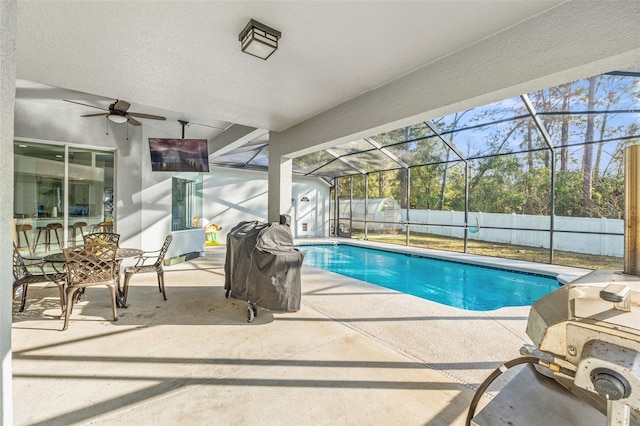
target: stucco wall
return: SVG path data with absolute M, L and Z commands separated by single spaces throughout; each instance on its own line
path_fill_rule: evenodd
M 267 173 L 258 171 L 220 168 L 212 168 L 209 174 L 204 177 L 204 194 L 203 217 L 222 227 L 222 231 L 218 234 L 219 240 L 224 241 L 229 230 L 239 222 L 255 220 L 267 221 L 267 202 L 268 186 Z M 290 211 L 280 212 L 292 215 L 292 229 L 294 237 L 309 236 L 319 237 L 328 235 L 329 215 L 329 186 L 318 178 L 294 176 L 292 186 L 292 203 Z M 315 215 L 313 235 L 298 235 L 296 215 L 297 211 L 297 201 L 305 194 L 315 194 Z
M 139 127 L 109 124 L 102 118 L 81 118 L 82 111 L 71 115 L 66 109 L 56 105 L 22 100 L 16 102 L 15 115 L 15 138 L 24 140 L 75 144 L 95 148 L 116 149 L 115 208 L 117 232 L 121 233 L 121 245 L 153 250 L 161 246 L 166 235 L 171 232 L 171 199 L 172 177 L 181 174 L 165 172 L 151 172 L 151 163 L 148 144 L 148 137 L 179 137 L 180 128 L 176 124 L 176 134 L 160 133 L 152 124 Z M 245 220 L 267 220 L 267 172 L 221 168 L 212 168 L 209 174 L 203 175 L 203 218 L 224 227 L 218 238 L 223 242 L 229 229 L 239 222 Z M 292 199 L 297 199 L 299 194 L 313 194 L 316 205 L 312 236 L 328 236 L 329 208 L 329 185 L 316 178 L 294 176 Z M 196 251 L 203 246 L 199 236 L 192 249 L 182 245 L 181 250 Z M 179 255 L 177 242 L 168 255 Z M 288 213 L 292 215 L 294 222 L 296 209 L 292 208 Z
M 15 57 L 15 33 L 17 22 L 17 5 L 15 1 L 1 1 L 0 6 L 0 207 L 3 213 L 0 217 L 0 238 L 4 241 L 8 241 L 13 233 L 13 226 L 12 215 L 8 214 L 13 208 L 13 189 L 11 184 L 13 173 L 13 147 L 12 143 L 14 114 L 16 68 Z M 3 284 L 0 290 L 0 360 L 0 425 L 13 425 L 12 386 L 12 353 L 11 349 L 12 303 L 13 287 L 9 287 L 8 283 L 10 279 L 12 267 L 11 247 L 4 243 L 0 249 L 0 271 Z

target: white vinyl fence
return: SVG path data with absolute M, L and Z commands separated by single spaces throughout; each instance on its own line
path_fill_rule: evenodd
M 555 231 L 592 232 L 618 233 L 622 235 L 598 235 L 554 232 L 554 249 L 578 253 L 623 257 L 624 245 L 624 221 L 617 219 L 595 218 L 584 218 L 555 216 Z M 550 216 L 545 216 L 468 212 L 469 228 L 474 228 L 478 223 L 479 229 L 478 233 L 469 232 L 468 236 L 469 240 L 478 240 L 527 246 L 549 248 L 549 238 Z M 414 232 L 464 238 L 464 212 L 456 211 L 410 210 L 410 222 L 430 223 L 440 225 L 410 225 L 410 232 Z M 523 228 L 534 230 L 530 231 L 503 229 L 488 229 L 484 227 Z M 406 209 L 402 209 L 402 220 L 406 222 Z M 460 225 L 458 226 L 443 226 L 441 225 Z

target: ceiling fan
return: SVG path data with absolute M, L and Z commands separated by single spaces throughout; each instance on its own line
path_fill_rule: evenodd
M 107 113 L 99 113 L 82 115 L 82 117 L 106 116 L 111 121 L 115 123 L 123 123 L 128 122 L 135 126 L 141 126 L 141 123 L 134 118 L 140 118 L 158 120 L 166 120 L 165 117 L 155 115 L 132 112 L 127 112 L 131 105 L 127 102 L 122 100 L 117 100 L 110 104 L 108 109 L 75 101 L 63 99 L 64 101 L 107 111 Z

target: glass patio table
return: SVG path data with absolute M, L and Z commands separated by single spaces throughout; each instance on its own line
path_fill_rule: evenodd
M 125 258 L 134 257 L 141 255 L 144 251 L 142 249 L 132 248 L 117 248 L 116 255 L 116 260 L 121 260 Z M 42 259 L 43 261 L 51 263 L 65 263 L 65 258 L 62 252 L 45 255 Z
M 143 254 L 144 250 L 136 248 L 129 248 L 121 247 L 117 248 L 115 257 L 118 264 L 125 258 L 136 257 Z M 64 272 L 64 267 L 60 271 L 56 265 L 57 264 L 65 264 L 65 258 L 63 252 L 58 252 L 43 257 L 42 260 L 48 263 L 52 264 L 53 268 L 58 272 Z M 126 307 L 122 301 L 122 290 L 120 285 L 119 268 L 118 269 L 118 286 L 117 303 L 119 307 Z

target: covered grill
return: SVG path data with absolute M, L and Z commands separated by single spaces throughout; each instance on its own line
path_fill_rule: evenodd
M 268 310 L 280 312 L 294 312 L 299 310 L 301 298 L 301 268 L 304 256 L 302 252 L 294 248 L 292 235 L 289 226 L 275 223 L 265 223 L 257 221 L 241 222 L 232 229 L 227 236 L 225 270 L 225 285 L 226 297 L 231 297 L 249 302 L 247 319 L 251 323 L 257 314 L 257 306 Z

